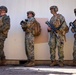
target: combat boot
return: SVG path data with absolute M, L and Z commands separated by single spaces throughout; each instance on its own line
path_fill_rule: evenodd
M 76 66 L 76 61 L 73 61 L 73 66 Z
M 25 64 L 25 67 L 31 67 L 35 66 L 35 61 L 30 61 L 29 63 Z
M 1 59 L 0 61 L 0 66 L 1 64 Z
M 56 66 L 57 64 L 57 62 L 56 61 L 52 61 L 50 65 L 52 68 L 52 66 Z
M 64 66 L 63 62 L 58 62 L 58 64 L 61 68 L 62 67 Z
M 1 60 L 0 62 L 0 66 L 6 66 L 6 60 Z

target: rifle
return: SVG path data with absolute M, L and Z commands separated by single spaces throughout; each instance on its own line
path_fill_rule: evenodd
M 51 22 L 47 21 L 45 23 L 53 30 L 51 30 L 57 37 L 58 35 L 57 34 L 57 30 L 53 24 Z
M 69 28 L 72 27 L 76 28 L 76 18 L 74 21 L 69 23 Z
M 61 27 L 65 21 L 63 21 L 61 25 L 57 28 L 55 28 L 55 27 L 52 23 L 52 22 L 47 21 L 45 22 L 52 30 L 51 31 L 55 34 L 58 39 L 58 36 L 57 32 Z M 66 42 L 66 36 L 64 34 L 64 38 Z M 61 33 L 60 30 L 59 33 Z

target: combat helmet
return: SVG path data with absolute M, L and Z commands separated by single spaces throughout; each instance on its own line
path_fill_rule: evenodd
M 29 11 L 28 10 L 27 15 L 32 14 L 34 18 L 35 14 L 33 11 Z
M 56 6 L 52 6 L 51 5 L 50 10 L 54 9 L 56 13 L 57 11 L 58 13 L 58 7 Z
M 8 10 L 7 7 L 3 6 L 0 6 L 1 12 L 2 10 L 5 11 L 7 13 Z

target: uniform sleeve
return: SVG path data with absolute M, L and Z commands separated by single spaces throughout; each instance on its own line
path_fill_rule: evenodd
M 61 15 L 60 18 L 61 26 L 60 30 L 63 31 L 64 31 L 67 25 L 67 24 L 65 20 L 64 16 Z
M 5 16 L 5 18 L 4 16 L 2 20 L 3 24 L 1 28 L 0 26 L 0 31 L 5 32 L 9 30 L 10 28 L 10 20 L 9 16 Z
M 65 20 L 64 15 L 63 17 L 60 13 L 60 20 L 62 24 Z
M 63 35 L 67 33 L 69 30 L 69 29 L 64 17 L 62 15 L 60 19 L 61 19 L 61 26 L 59 30 L 61 31 Z

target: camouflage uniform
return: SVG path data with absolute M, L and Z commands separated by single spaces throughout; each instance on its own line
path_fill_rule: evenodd
M 73 53 L 73 60 L 76 61 L 76 38 L 74 41 Z
M 74 39 L 73 52 L 73 65 L 75 65 L 76 67 L 76 20 L 75 18 L 74 22 L 70 22 L 70 26 L 72 26 L 71 30 L 72 32 L 73 34 L 74 32 Z M 76 7 L 74 10 L 75 15 L 76 17 Z
M 4 42 L 7 37 L 8 31 L 10 27 L 10 20 L 9 16 L 6 15 L 2 17 L 0 15 L 0 60 L 6 59 L 5 58 L 4 51 L 3 50 L 4 46 Z
M 33 28 L 30 27 L 32 22 L 35 20 L 32 16 L 32 18 L 28 18 L 27 21 L 28 19 L 27 24 L 23 24 L 22 27 L 25 32 L 25 46 L 26 54 L 29 62 L 30 61 L 34 61 L 34 37 L 32 33 L 33 29 Z
M 73 23 L 73 24 L 75 27 L 72 27 L 71 30 L 74 34 L 74 41 L 73 52 L 73 60 L 76 62 L 76 19 Z
M 33 37 L 32 33 L 26 33 L 25 38 L 25 42 L 26 54 L 29 62 L 30 61 L 34 61 L 34 35 Z
M 50 57 L 52 61 L 55 61 L 55 59 L 56 47 L 58 47 L 58 51 L 59 61 L 61 61 L 62 62 L 64 58 L 63 45 L 64 47 L 64 36 L 62 34 L 58 33 L 57 32 L 57 37 L 51 30 L 50 34 L 50 38 L 49 42 L 50 50 L 51 57 Z M 66 26 L 66 23 L 64 17 L 60 14 L 56 15 L 58 16 L 53 16 L 50 21 L 55 25 L 55 24 L 58 19 L 60 22 L 60 24 L 62 24 L 61 28 L 58 30 L 62 33 L 63 33 Z M 55 26 L 55 27 L 56 27 L 57 26 Z

